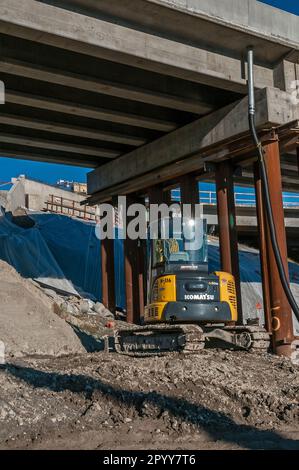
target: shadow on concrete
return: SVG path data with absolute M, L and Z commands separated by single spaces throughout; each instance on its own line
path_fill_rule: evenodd
M 68 375 L 38 370 L 28 367 L 6 364 L 4 368 L 12 375 L 26 382 L 35 388 L 46 388 L 54 392 L 70 391 L 74 393 L 83 393 L 88 400 L 92 397 L 93 392 L 98 391 L 106 398 L 110 398 L 121 405 L 133 407 L 141 415 L 145 405 L 154 407 L 159 410 L 160 415 L 166 411 L 171 415 L 187 423 L 194 424 L 199 430 L 207 432 L 215 440 L 237 444 L 248 449 L 274 449 L 299 450 L 299 441 L 285 438 L 271 430 L 260 430 L 250 425 L 239 425 L 231 418 L 222 412 L 212 410 L 184 399 L 166 395 L 156 392 L 146 392 L 132 391 L 114 387 L 104 383 L 89 376 L 72 374 Z

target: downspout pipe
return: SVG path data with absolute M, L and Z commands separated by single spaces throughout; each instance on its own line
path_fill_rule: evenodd
M 263 192 L 266 214 L 270 235 L 272 247 L 281 283 L 290 306 L 299 322 L 299 307 L 291 290 L 288 278 L 285 271 L 283 262 L 277 239 L 277 237 L 269 191 L 269 186 L 262 144 L 258 136 L 255 123 L 255 111 L 254 76 L 254 52 L 252 47 L 249 47 L 247 51 L 248 77 L 248 112 L 249 126 L 253 141 L 257 149 Z

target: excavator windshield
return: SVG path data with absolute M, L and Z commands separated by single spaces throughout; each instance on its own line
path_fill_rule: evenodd
M 156 267 L 167 264 L 193 265 L 207 263 L 208 250 L 207 249 L 207 224 L 205 219 L 188 219 L 179 217 L 176 220 L 167 218 L 159 221 L 159 229 L 157 238 L 151 240 L 152 251 L 152 266 Z

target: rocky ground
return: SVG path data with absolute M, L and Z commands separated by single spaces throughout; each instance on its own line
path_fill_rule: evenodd
M 208 349 L 197 355 L 187 357 L 180 354 L 170 354 L 164 357 L 136 358 L 118 355 L 109 349 L 115 328 L 129 326 L 114 316 L 100 304 L 84 298 L 63 296 L 20 277 L 13 268 L 0 260 L 0 345 L 4 343 L 6 364 L 0 365 L 0 449 L 7 449 L 243 449 L 268 448 L 299 449 L 299 366 L 292 364 L 289 360 L 275 357 L 269 354 L 257 355 L 250 353 Z M 0 364 L 3 356 L 0 348 Z
M 198 355 L 187 358 L 177 353 L 158 358 L 133 358 L 105 352 L 49 359 L 19 359 L 8 363 L 0 369 L 0 449 L 18 448 L 129 449 L 233 449 L 276 448 L 299 449 L 299 368 L 287 360 L 267 355 L 260 356 L 248 353 L 216 350 L 207 350 Z

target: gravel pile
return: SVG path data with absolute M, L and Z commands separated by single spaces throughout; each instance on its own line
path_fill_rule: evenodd
M 23 279 L 13 268 L 3 261 L 0 260 L 0 341 L 4 344 L 6 357 L 17 357 L 29 355 L 44 356 L 54 356 L 83 353 L 85 350 L 81 342 L 70 325 L 69 325 L 55 314 L 53 308 L 53 302 L 37 287 L 29 280 Z

